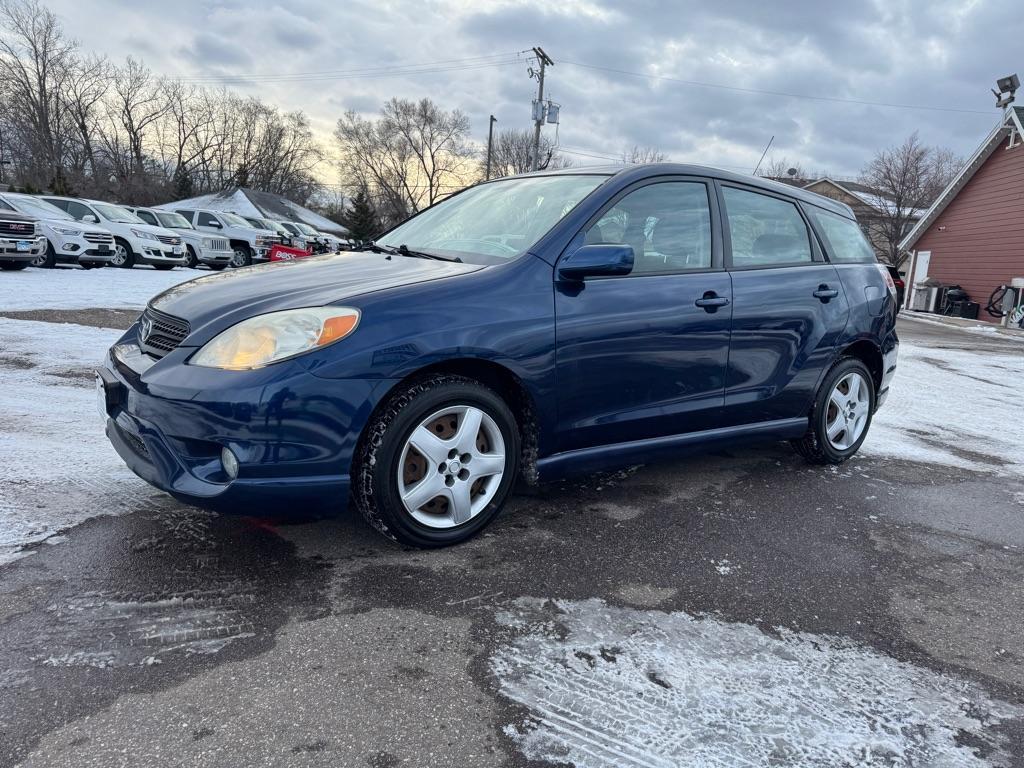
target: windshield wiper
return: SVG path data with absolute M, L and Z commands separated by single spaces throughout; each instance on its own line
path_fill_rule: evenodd
M 450 258 L 423 251 L 409 249 L 404 243 L 397 247 L 397 252 L 406 256 L 445 261 L 462 263 L 461 258 L 457 257 Z

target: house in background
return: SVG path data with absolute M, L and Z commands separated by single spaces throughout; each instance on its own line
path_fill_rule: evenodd
M 839 181 L 828 177 L 824 177 L 803 185 L 803 188 L 844 203 L 850 206 L 879 258 L 883 261 L 889 262 L 889 243 L 881 223 L 892 214 L 895 208 L 893 201 L 879 192 L 866 185 L 851 181 Z M 916 223 L 925 212 L 914 208 L 906 213 L 910 222 Z
M 1024 107 L 1011 105 L 971 158 L 899 245 L 911 253 L 906 306 L 911 306 L 915 286 L 930 278 L 944 285 L 960 285 L 982 309 L 978 319 L 999 322 L 983 310 L 994 289 L 1016 277 L 1024 277 Z
M 266 218 L 277 221 L 301 222 L 309 225 L 318 231 L 344 238 L 348 236 L 348 230 L 343 226 L 323 216 L 280 195 L 260 191 L 245 187 L 234 187 L 218 192 L 178 201 L 173 204 L 176 208 L 204 209 L 234 213 L 243 216 Z

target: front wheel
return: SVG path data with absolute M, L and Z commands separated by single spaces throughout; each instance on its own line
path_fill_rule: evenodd
M 512 487 L 518 468 L 520 437 L 515 418 L 505 402 L 495 392 L 473 380 L 455 375 L 437 375 L 417 381 L 392 396 L 366 429 L 354 462 L 352 478 L 354 500 L 366 520 L 384 535 L 411 546 L 429 548 L 445 546 L 465 541 L 487 526 L 500 511 Z
M 32 259 L 30 265 L 40 268 L 54 268 L 56 265 L 56 252 L 52 244 L 47 241 L 47 245 L 45 251 Z
M 847 357 L 838 361 L 825 378 L 816 396 L 808 431 L 802 438 L 792 441 L 793 448 L 812 464 L 841 464 L 858 451 L 866 437 L 872 420 L 876 396 L 873 378 L 865 365 L 859 360 Z
M 186 256 L 187 260 L 186 265 L 188 268 L 197 269 L 199 265 L 198 259 L 192 246 L 188 245 L 186 248 Z
M 130 245 L 125 240 L 117 239 L 115 242 L 114 253 L 110 263 L 114 266 L 129 269 L 133 267 L 135 263 L 135 255 Z
M 230 263 L 232 267 L 242 267 L 250 265 L 252 262 L 251 250 L 247 246 L 242 245 L 233 247 L 233 254 Z

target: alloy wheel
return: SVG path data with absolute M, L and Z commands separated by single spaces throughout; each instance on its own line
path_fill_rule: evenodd
M 870 405 L 870 388 L 868 383 L 858 371 L 852 371 L 839 379 L 829 397 L 826 415 L 826 436 L 832 447 L 841 451 L 848 450 L 860 439 L 867 425 Z
M 246 266 L 247 254 L 245 250 L 241 249 L 234 249 L 230 263 L 232 267 L 241 267 Z
M 406 511 L 420 524 L 435 529 L 450 528 L 464 524 L 484 510 L 494 497 L 501 483 L 506 467 L 505 443 L 500 430 L 492 417 L 477 407 L 457 404 L 436 412 L 423 419 L 406 440 L 397 473 L 399 495 Z
M 121 267 L 125 265 L 128 259 L 128 252 L 124 245 L 119 243 L 115 245 L 113 257 L 111 259 L 111 264 L 115 266 Z

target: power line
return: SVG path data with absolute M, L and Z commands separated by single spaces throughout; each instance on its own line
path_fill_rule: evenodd
M 899 109 L 931 111 L 992 116 L 991 110 L 978 110 L 922 105 L 882 102 L 798 93 L 749 88 L 697 81 L 630 71 L 597 65 L 586 64 L 580 62 L 565 61 L 561 63 L 586 69 L 608 72 L 634 77 L 674 83 L 685 85 L 747 93 L 830 102 Z
M 342 70 L 329 70 L 293 73 L 249 73 L 214 75 L 200 75 L 188 77 L 174 77 L 179 81 L 185 83 L 205 84 L 227 82 L 245 82 L 260 83 L 283 82 L 297 82 L 397 76 L 477 69 L 523 63 L 526 59 L 520 57 L 525 51 L 437 61 Z

